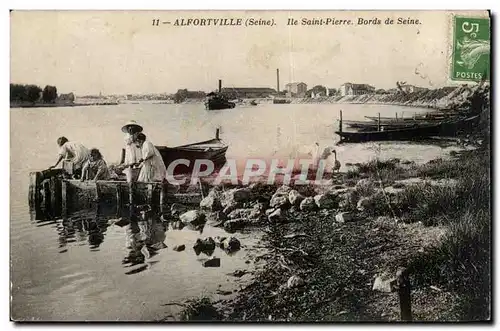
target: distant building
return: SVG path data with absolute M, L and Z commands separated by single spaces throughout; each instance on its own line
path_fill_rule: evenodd
M 413 93 L 428 90 L 427 88 L 419 87 L 412 85 L 402 85 L 401 87 L 404 92 L 409 93 Z
M 231 99 L 246 98 L 265 98 L 270 96 L 276 94 L 276 90 L 271 88 L 246 87 L 242 88 L 238 87 L 233 88 L 225 87 L 221 91 L 225 96 Z
M 292 96 L 297 97 L 304 97 L 306 96 L 307 88 L 307 84 L 303 83 L 304 82 L 301 82 L 297 83 L 289 83 L 285 85 L 285 88 L 287 92 L 291 93 Z
M 367 84 L 361 84 L 345 83 L 340 86 L 340 92 L 341 96 L 354 95 L 356 95 L 371 94 L 375 92 L 375 87 L 372 86 Z

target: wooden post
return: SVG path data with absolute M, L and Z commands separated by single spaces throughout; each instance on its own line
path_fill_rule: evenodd
M 53 218 L 59 216 L 60 212 L 58 209 L 57 198 L 57 181 L 55 177 L 51 177 L 49 181 L 50 193 L 50 213 Z
M 116 185 L 116 192 L 117 210 L 117 217 L 119 217 L 121 216 L 122 200 L 122 189 L 120 184 Z
M 219 79 L 219 85 L 218 88 L 220 94 L 222 90 L 222 80 Z
M 130 215 L 133 215 L 134 207 L 134 196 L 135 186 L 135 182 L 131 182 L 130 184 L 129 182 L 129 209 Z
M 37 220 L 41 217 L 40 206 L 40 182 L 41 172 L 30 172 L 29 199 L 29 205 L 31 216 L 33 220 Z
M 381 126 L 380 113 L 378 113 L 378 131 L 381 131 Z
M 398 120 L 398 116 L 397 111 L 395 115 L 396 115 L 396 123 Z
M 342 132 L 342 110 L 340 110 L 339 126 L 339 132 Z
M 61 184 L 61 215 L 63 219 L 66 219 L 67 215 L 67 181 L 63 180 Z
M 165 202 L 166 188 L 167 184 L 163 184 L 162 186 L 161 184 L 160 199 L 160 213 L 163 215 L 165 207 Z
M 215 138 L 218 139 L 219 139 L 220 129 L 221 128 L 217 128 L 216 131 Z
M 412 321 L 411 302 L 411 289 L 408 270 L 404 268 L 400 268 L 396 274 L 397 279 L 398 291 L 400 303 L 401 316 L 401 320 L 406 321 Z
M 153 183 L 152 185 L 151 183 L 147 185 L 147 201 L 149 205 L 153 208 Z
M 100 186 L 99 188 L 99 183 L 97 182 L 94 184 L 96 185 L 95 188 L 95 200 L 98 204 L 99 203 L 101 195 Z

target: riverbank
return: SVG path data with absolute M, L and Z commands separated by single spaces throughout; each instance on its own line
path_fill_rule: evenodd
M 95 106 L 114 105 L 118 105 L 118 103 L 116 102 L 107 102 L 73 103 L 14 103 L 10 102 L 10 108 L 43 108 L 66 107 L 70 107 L 91 106 Z
M 406 268 L 410 275 L 413 321 L 463 321 L 488 319 L 490 315 L 490 176 L 490 155 L 488 149 L 480 148 L 455 154 L 448 160 L 439 159 L 420 165 L 395 159 L 386 161 L 375 160 L 357 165 L 355 169 L 333 176 L 329 184 L 320 186 L 275 187 L 262 185 L 230 190 L 222 195 L 212 193 L 201 207 L 213 209 L 221 200 L 224 210 L 218 214 L 228 216 L 221 219 L 221 226 L 236 231 L 246 226 L 257 226 L 264 229 L 264 245 L 269 252 L 256 258 L 254 262 L 264 262 L 264 266 L 255 273 L 253 282 L 238 292 L 235 299 L 212 302 L 207 298 L 190 304 L 190 310 L 185 319 L 207 318 L 206 311 L 216 308 L 217 313 L 208 319 L 235 321 L 394 321 L 400 320 L 399 301 L 394 285 L 396 270 Z M 228 196 L 234 198 L 238 190 L 260 198 L 237 206 L 227 202 Z
M 450 110 L 462 106 L 474 92 L 485 93 L 489 86 L 480 84 L 473 86 L 464 85 L 455 87 L 446 87 L 435 89 L 424 90 L 411 93 L 406 93 L 400 92 L 388 94 L 368 94 L 353 96 L 337 96 L 312 98 L 292 99 L 292 103 L 342 103 L 365 104 L 374 104 L 395 105 L 411 107 L 439 109 L 442 110 Z

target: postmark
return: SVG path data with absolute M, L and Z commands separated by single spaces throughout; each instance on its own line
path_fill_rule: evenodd
M 451 68 L 451 80 L 458 81 L 476 81 L 489 80 L 490 72 L 490 18 L 476 18 L 455 16 L 453 22 L 453 48 Z

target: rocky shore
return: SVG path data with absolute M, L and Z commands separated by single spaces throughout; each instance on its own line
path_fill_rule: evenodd
M 424 90 L 411 93 L 404 93 L 400 92 L 387 94 L 367 94 L 355 96 L 340 96 L 320 97 L 312 99 L 310 98 L 300 98 L 292 99 L 292 103 L 342 103 L 365 104 L 376 104 L 395 105 L 411 107 L 439 109 L 442 110 L 450 110 L 464 105 L 467 100 L 474 92 L 485 93 L 490 87 L 486 85 L 476 85 L 474 86 L 462 85 L 455 87 L 446 87 L 435 89 Z
M 434 160 L 422 166 L 396 159 L 358 164 L 346 173 L 335 174 L 323 185 L 274 186 L 257 183 L 246 187 L 213 187 L 195 211 L 181 210 L 180 223 L 195 226 L 206 223 L 224 228 L 228 233 L 257 228 L 265 232 L 263 240 L 269 252 L 255 258 L 255 262 L 264 262 L 262 267 L 255 272 L 253 282 L 238 292 L 236 299 L 213 301 L 207 297 L 191 302 L 181 318 L 189 320 L 266 321 L 392 321 L 400 319 L 399 301 L 395 288 L 395 277 L 397 269 L 404 268 L 410 275 L 412 290 L 412 311 L 414 320 L 466 320 L 487 318 L 489 314 L 489 150 L 479 149 L 454 154 L 450 160 Z

